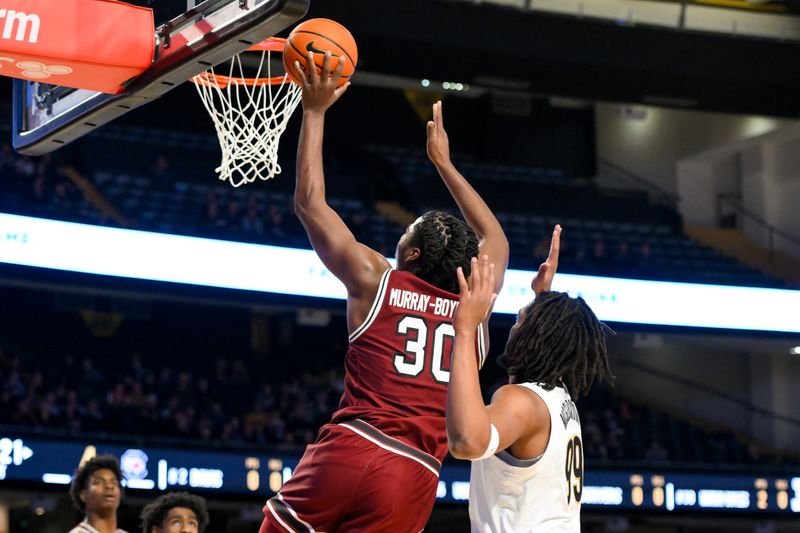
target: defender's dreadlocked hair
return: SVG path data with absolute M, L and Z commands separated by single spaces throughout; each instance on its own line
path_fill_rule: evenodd
M 142 533 L 150 533 L 154 525 L 160 529 L 170 510 L 176 507 L 187 508 L 192 510 L 195 514 L 198 520 L 198 529 L 200 533 L 203 533 L 209 522 L 209 517 L 205 498 L 184 492 L 174 492 L 162 495 L 144 507 L 141 513 L 142 527 Z
M 504 352 L 498 360 L 516 383 L 533 382 L 541 384 L 546 390 L 551 390 L 556 386 L 564 385 L 574 400 L 587 393 L 596 378 L 613 384 L 614 378 L 609 366 L 605 335 L 606 326 L 599 321 L 593 312 L 582 298 L 571 298 L 568 294 L 559 292 L 543 292 L 525 309 L 523 321 L 512 331 Z
M 420 257 L 415 263 L 414 274 L 433 285 L 453 293 L 459 292 L 456 270 L 460 266 L 467 277 L 470 273 L 470 259 L 479 255 L 479 243 L 476 234 L 463 220 L 443 211 L 429 211 L 423 215 L 415 227 L 410 241 L 411 245 L 420 249 Z

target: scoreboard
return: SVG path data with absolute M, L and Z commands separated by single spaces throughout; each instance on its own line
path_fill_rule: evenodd
M 0 489 L 24 484 L 68 485 L 77 466 L 83 461 L 97 454 L 110 453 L 119 458 L 124 478 L 123 483 L 128 489 L 148 491 L 182 490 L 233 495 L 259 495 L 266 498 L 277 492 L 290 477 L 299 460 L 298 454 L 281 454 L 186 450 L 95 442 L 55 441 L 0 435 Z M 589 462 L 581 498 L 584 508 L 673 512 L 742 512 L 800 516 L 800 470 L 779 475 L 754 472 L 748 475 L 681 471 L 624 471 L 592 468 Z M 469 494 L 469 467 L 467 463 L 446 463 L 441 471 L 437 501 L 466 504 Z

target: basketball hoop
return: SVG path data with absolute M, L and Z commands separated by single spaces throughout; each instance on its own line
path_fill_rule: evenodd
M 249 48 L 246 52 L 256 52 L 261 54 L 259 65 L 254 77 L 246 77 L 239 54 L 232 57 L 229 64 L 227 76 L 215 73 L 213 67 L 191 79 L 195 86 L 214 124 L 222 150 L 222 160 L 219 167 L 215 169 L 221 181 L 228 181 L 235 187 L 260 179 L 269 180 L 281 172 L 277 153 L 281 134 L 285 131 L 289 119 L 301 100 L 301 88 L 285 75 L 271 76 L 271 56 L 273 52 L 284 53 L 285 38 L 270 38 Z

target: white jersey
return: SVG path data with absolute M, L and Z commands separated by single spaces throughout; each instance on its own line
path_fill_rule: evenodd
M 99 533 L 99 531 L 90 524 L 89 525 L 88 519 L 84 519 L 84 521 L 75 526 L 69 533 Z M 121 529 L 117 529 L 115 533 L 128 533 Z
M 580 533 L 580 503 L 583 486 L 583 455 L 581 429 L 577 410 L 566 390 L 560 386 L 548 391 L 535 383 L 518 384 L 540 395 L 550 412 L 550 435 L 545 452 L 538 459 L 524 460 L 516 459 L 504 450 L 489 458 L 472 462 L 470 483 L 469 512 L 473 532 L 488 533 L 551 533 Z

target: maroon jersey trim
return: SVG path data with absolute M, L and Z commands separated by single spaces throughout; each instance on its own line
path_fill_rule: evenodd
M 278 522 L 282 526 L 291 533 L 304 532 L 309 532 L 314 533 L 315 531 L 311 525 L 299 518 L 296 512 L 285 502 L 280 494 L 279 494 L 267 501 L 266 506 L 269 511 Z
M 483 324 L 478 325 L 477 337 L 478 351 L 479 365 L 479 369 L 482 368 L 486 360 L 487 355 L 486 350 Z
M 441 467 L 441 463 L 434 457 L 403 442 L 393 438 L 383 433 L 363 420 L 358 419 L 355 419 L 342 422 L 338 425 L 345 427 L 382 448 L 415 461 L 419 463 L 432 472 L 438 477 Z
M 381 307 L 381 303 L 383 300 L 390 273 L 391 273 L 392 269 L 387 269 L 382 276 L 379 284 L 379 288 L 369 312 L 364 322 L 349 336 L 349 340 L 351 343 L 359 337 L 372 323 L 375 319 Z

